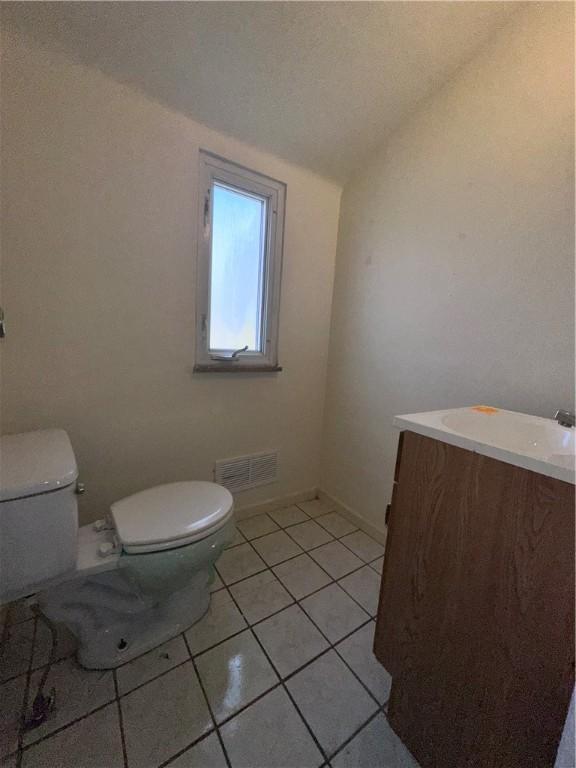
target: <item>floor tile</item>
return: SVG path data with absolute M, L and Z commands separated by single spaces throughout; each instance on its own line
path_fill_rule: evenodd
M 188 650 L 182 636 L 180 635 L 126 664 L 116 670 L 117 681 L 120 695 L 124 694 L 164 672 L 185 661 L 189 658 Z
M 375 657 L 373 651 L 375 624 L 373 621 L 359 629 L 336 646 L 336 650 L 382 705 L 388 700 L 390 694 L 391 676 Z
M 328 504 L 320 501 L 318 498 L 310 501 L 301 502 L 297 505 L 310 517 L 314 518 L 328 513 L 334 511 L 334 506 Z
M 339 578 L 356 569 L 363 565 L 363 561 L 361 560 L 338 541 L 333 541 L 310 552 L 311 555 L 326 572 L 334 578 Z
M 22 763 L 22 768 L 81 768 L 117 768 L 123 768 L 124 763 L 117 704 L 115 702 L 101 710 L 61 731 L 53 736 L 24 751 Z
M 173 761 L 168 764 L 170 768 L 227 768 L 226 759 L 216 732 L 213 732 L 181 755 Z
M 232 638 L 197 658 L 196 663 L 209 701 L 217 721 L 221 722 L 276 684 L 278 680 L 277 676 L 251 632 L 247 631 Z
M 377 614 L 378 608 L 380 585 L 380 577 L 370 566 L 366 565 L 365 567 L 346 576 L 339 581 L 340 586 L 364 608 L 369 613 L 373 616 Z
M 332 512 L 315 519 L 316 521 L 334 536 L 339 537 L 343 536 L 356 530 L 358 527 L 336 512 Z
M 57 729 L 85 715 L 95 709 L 115 699 L 115 690 L 112 670 L 87 670 L 81 667 L 74 658 L 68 658 L 53 665 L 47 679 L 45 691 L 49 692 L 51 688 L 55 688 L 55 706 L 45 723 L 24 735 L 24 744 L 30 744 Z M 29 697 L 30 705 L 36 693 L 43 672 L 40 668 L 31 676 Z
M 361 608 L 336 584 L 332 584 L 304 599 L 301 603 L 302 607 L 326 637 L 334 644 L 369 619 L 368 614 Z
M 264 562 L 254 550 L 250 544 L 246 543 L 225 551 L 217 561 L 216 567 L 220 576 L 225 584 L 230 584 L 254 574 L 266 568 L 266 564 Z
M 296 506 L 296 505 L 273 511 L 269 513 L 270 517 L 279 525 L 283 528 L 303 522 L 307 521 L 309 519 L 308 515 Z
M 129 768 L 156 768 L 159 764 L 184 748 L 212 727 L 212 723 L 209 711 L 192 663 L 188 662 L 127 695 L 121 699 L 121 705 Z
M 252 624 L 291 604 L 294 600 L 291 596 L 271 571 L 267 570 L 234 585 L 230 589 L 242 612 L 247 621 Z
M 237 521 L 236 525 L 243 535 L 248 540 L 279 530 L 279 526 L 266 514 L 261 514 L 256 516 Z
M 331 582 L 331 577 L 326 574 L 314 560 L 313 561 L 307 553 L 274 567 L 273 571 L 283 583 L 295 599 L 300 599 L 325 586 Z
M 384 555 L 384 547 L 375 540 L 362 531 L 357 531 L 342 538 L 341 541 L 359 557 L 366 562 L 370 562 Z
M 226 639 L 246 627 L 246 622 L 226 589 L 212 595 L 210 607 L 205 615 L 189 629 L 184 633 L 192 654 L 199 653 Z
M 18 737 L 20 725 L 20 718 L 24 702 L 24 698 L 26 685 L 26 676 L 23 675 L 0 685 L 0 757 L 4 756 L 16 750 L 18 743 Z
M 370 566 L 380 574 L 382 574 L 384 557 L 381 557 L 371 563 Z
M 7 623 L 12 624 L 33 619 L 35 615 L 26 600 L 20 600 L 7 605 Z
M 300 711 L 307 721 L 320 743 L 328 753 L 332 753 L 358 729 L 377 709 L 377 705 L 334 651 L 329 651 L 296 674 L 286 684 Z
M 253 541 L 253 545 L 269 566 L 275 565 L 289 558 L 302 553 L 302 550 L 284 531 L 280 530 Z
M 223 726 L 221 730 L 223 740 L 232 765 L 236 768 L 312 768 L 323 763 L 323 757 L 286 692 L 281 688 L 276 688 Z
M 290 527 L 287 534 L 296 541 L 305 551 L 319 546 L 333 540 L 332 535 L 313 520 L 312 520 Z
M 387 768 L 418 768 L 418 765 L 407 749 L 389 725 L 384 715 L 379 714 L 354 737 L 331 761 L 332 768 L 373 768 L 380 766 Z
M 294 605 L 271 617 L 254 628 L 255 632 L 279 674 L 284 678 L 328 648 L 329 644 L 299 606 Z
M 4 641 L 0 647 L 0 682 L 19 675 L 27 671 L 29 666 L 32 649 L 34 629 L 34 621 L 28 621 L 26 622 L 10 625 L 5 630 L 3 637 Z
M 232 541 L 228 546 L 227 549 L 234 547 L 245 542 L 246 541 L 244 537 L 237 527 L 236 526 L 234 537 Z
M 36 637 L 32 664 L 33 668 L 37 668 L 48 663 L 52 646 L 52 635 L 47 625 L 40 620 L 37 621 Z M 56 624 L 57 636 L 58 641 L 56 649 L 55 660 L 67 658 L 75 654 L 77 647 L 77 640 L 70 630 L 64 624 Z

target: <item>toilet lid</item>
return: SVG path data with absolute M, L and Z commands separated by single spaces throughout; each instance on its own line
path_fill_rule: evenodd
M 222 525 L 231 512 L 233 505 L 233 498 L 229 491 L 223 487 L 214 483 L 199 481 L 188 481 L 156 486 L 120 500 L 111 505 L 111 514 L 119 540 L 126 551 L 165 549 L 174 546 L 203 538 Z

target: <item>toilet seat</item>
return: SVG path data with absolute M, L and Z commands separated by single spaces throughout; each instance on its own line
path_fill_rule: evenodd
M 111 515 L 118 539 L 124 551 L 129 554 L 150 553 L 183 546 L 205 538 L 226 524 L 233 512 L 233 498 L 228 490 L 214 483 L 199 481 L 187 481 L 156 486 L 120 500 L 111 505 Z

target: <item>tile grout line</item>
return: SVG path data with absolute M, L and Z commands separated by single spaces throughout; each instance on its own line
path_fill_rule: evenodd
M 275 666 L 253 628 L 249 624 L 249 630 L 266 658 L 272 669 L 280 680 L 280 685 L 288 697 L 308 732 L 313 740 L 323 759 L 323 763 L 328 761 L 326 752 L 313 732 L 310 726 L 297 705 L 287 687 L 284 679 Z M 233 595 L 232 596 L 237 608 L 246 620 L 241 608 L 236 602 Z M 263 695 L 267 695 L 271 690 L 267 690 Z
M 228 753 L 224 743 L 210 702 L 205 689 L 204 683 L 200 675 L 193 655 L 190 648 L 185 631 L 182 635 L 186 647 L 197 679 L 206 703 L 219 742 L 225 758 L 227 767 L 232 768 Z
M 314 741 L 325 759 L 321 766 L 329 766 L 329 759 L 326 752 L 317 739 L 307 721 L 286 685 L 286 682 L 293 678 L 300 672 L 330 650 L 334 650 L 338 656 L 354 675 L 370 695 L 376 702 L 377 706 L 377 710 L 356 730 L 352 734 L 331 756 L 332 757 L 343 748 L 373 719 L 380 713 L 385 705 L 380 704 L 362 682 L 348 666 L 346 662 L 340 655 L 334 645 L 323 635 L 324 639 L 328 642 L 329 646 L 286 676 L 282 676 L 255 632 L 254 633 L 253 627 L 264 622 L 273 615 L 275 615 L 298 603 L 297 601 L 262 619 L 252 625 L 248 621 L 240 606 L 231 593 L 231 599 L 247 623 L 246 627 L 222 641 L 207 649 L 194 657 L 189 649 L 187 638 L 183 635 L 191 657 L 194 667 L 214 721 L 216 730 L 222 745 L 226 759 L 228 758 L 220 732 L 221 727 L 225 725 L 277 688 L 282 687 L 291 701 Z M 234 712 L 229 717 L 225 718 L 219 723 L 216 721 L 207 697 L 205 693 L 204 687 L 195 662 L 196 657 L 205 653 L 246 631 L 250 632 L 258 644 L 271 667 L 279 678 L 278 682 Z M 171 757 L 167 763 L 162 763 L 161 768 L 168 765 L 171 761 L 210 734 L 205 734 L 198 739 L 181 752 Z M 367 621 L 352 630 L 337 642 L 340 643 L 360 629 L 373 621 L 370 617 Z M 315 626 L 313 620 L 305 614 Z M 323 634 L 320 629 L 316 627 L 321 634 Z
M 387 720 L 387 707 L 389 700 L 389 696 L 386 700 L 382 705 L 376 700 L 372 693 L 371 693 L 349 665 L 346 660 L 342 656 L 335 645 L 334 646 L 330 643 L 331 648 L 336 652 L 338 656 L 361 684 L 370 695 L 374 699 L 377 701 L 378 708 L 376 712 L 363 724 L 333 753 L 326 760 L 326 768 L 329 768 L 330 761 L 352 741 L 370 722 L 378 716 L 379 712 L 383 712 L 382 713 Z M 334 536 L 334 539 L 341 542 L 343 545 L 357 557 L 360 557 L 347 546 L 346 544 L 340 540 L 349 534 L 359 530 L 372 539 L 373 537 L 368 534 L 360 528 L 356 527 L 353 532 L 351 531 L 347 534 L 343 534 L 343 536 L 339 537 Z M 362 566 L 347 574 L 344 574 L 341 578 L 345 578 L 345 577 L 357 572 L 363 567 L 367 565 L 371 567 L 374 562 L 384 555 L 380 555 L 372 560 L 371 559 L 368 563 L 364 563 Z M 338 640 L 338 644 L 342 643 L 346 639 L 360 629 L 368 624 L 368 622 L 366 622 L 358 627 L 350 633 L 344 637 Z M 332 579 L 331 583 L 338 583 L 338 580 L 333 578 L 331 575 L 324 571 Z M 295 598 L 296 602 L 303 611 L 308 615 L 302 607 L 299 600 Z M 336 509 L 330 511 L 325 514 L 329 514 L 332 512 L 339 514 Z M 308 617 L 312 622 L 316 627 L 316 625 L 312 618 Z M 296 506 L 306 514 L 297 503 Z M 380 572 L 376 571 L 381 579 L 382 575 Z M 370 615 L 370 622 L 375 619 Z M 303 599 L 311 595 L 308 595 L 301 599 Z M 325 515 L 321 515 L 318 517 L 322 517 Z M 385 550 L 385 546 L 381 545 Z M 352 595 L 348 595 L 353 599 Z M 364 610 L 363 606 L 359 606 Z M 322 633 L 318 626 L 318 630 Z M 362 560 L 364 558 L 358 558 Z M 320 564 L 316 563 L 320 566 L 321 568 Z M 314 558 L 312 558 L 315 562 Z M 320 767 L 324 768 L 324 766 Z M 331 533 L 330 531 L 327 532 Z M 300 668 L 303 669 L 304 667 Z
M 246 625 L 226 637 L 195 653 L 189 650 L 192 659 L 194 660 L 219 647 L 228 641 L 238 636 L 252 627 L 256 627 L 285 610 L 299 604 L 297 598 L 292 598 L 292 602 L 285 606 L 252 623 L 249 622 L 242 611 L 238 606 L 239 611 L 246 622 Z M 120 700 L 174 670 L 185 665 L 190 659 L 186 659 L 137 685 L 124 693 L 119 694 Z M 373 617 L 369 616 L 366 620 L 345 635 L 336 642 L 340 643 L 347 639 L 354 633 L 368 624 L 374 621 Z M 310 662 L 307 662 L 285 678 L 288 679 L 294 674 Z M 306 595 L 304 599 L 320 591 L 330 585 L 325 585 L 313 593 Z M 156 649 L 151 649 L 133 660 L 135 661 Z M 236 601 L 230 593 L 230 601 L 236 603 Z M 225 587 L 217 592 L 228 591 Z M 316 658 L 328 649 L 324 649 Z M 184 639 L 189 649 L 187 638 Z M 193 624 L 186 632 L 194 626 Z M 126 662 L 127 665 L 132 662 Z
M 318 521 L 330 514 L 338 514 L 336 511 L 328 512 L 313 518 L 309 516 L 305 512 L 299 508 L 302 513 L 307 515 L 306 520 L 284 526 L 281 525 L 271 518 L 271 521 L 275 523 L 277 528 L 266 533 L 254 536 L 249 539 L 237 525 L 244 521 L 242 520 L 235 523 L 236 527 L 244 538 L 244 541 L 232 545 L 226 548 L 226 550 L 234 548 L 248 542 L 263 538 L 268 535 L 282 531 L 288 531 L 288 529 L 310 522 L 316 522 L 325 531 L 330 534 L 333 538 L 338 539 L 363 529 L 356 527 L 339 537 L 326 528 Z M 259 516 L 255 516 L 252 518 L 247 518 L 252 520 Z M 269 518 L 269 513 L 262 513 L 267 515 Z
M 260 575 L 268 570 L 272 574 L 274 578 L 287 592 L 292 599 L 293 602 L 276 610 L 266 616 L 251 623 L 249 625 L 257 625 L 279 613 L 294 603 L 299 603 L 304 600 L 315 595 L 324 589 L 335 584 L 341 588 L 372 620 L 375 617 L 351 595 L 347 591 L 339 582 L 322 569 L 322 567 L 313 561 L 325 574 L 330 579 L 329 583 L 323 585 L 299 598 L 295 596 L 288 586 L 274 572 L 270 567 L 264 571 L 259 572 L 253 576 Z M 357 572 L 366 566 L 364 565 L 354 571 L 346 574 L 339 578 L 343 579 Z M 242 582 L 236 582 L 229 586 L 233 587 Z M 242 580 L 247 582 L 252 576 Z M 283 561 L 280 565 L 290 561 Z M 231 589 L 227 589 L 231 594 Z
M 0 682 L 0 690 L 4 684 L 12 682 L 16 680 L 21 677 L 24 677 L 28 675 L 28 671 L 24 671 L 12 676 L 5 679 Z M 59 663 L 67 660 L 75 656 L 76 650 L 72 650 L 71 652 L 66 655 L 59 658 L 54 661 L 53 665 L 59 664 Z M 32 666 L 30 670 L 31 674 L 43 670 L 46 665 L 47 667 L 48 661 L 38 666 Z
M 144 682 L 140 683 L 124 693 L 119 693 L 119 702 L 126 698 L 136 691 L 138 691 L 146 685 L 159 679 L 171 672 L 182 667 L 191 660 L 188 658 L 183 661 L 178 663 L 167 669 L 145 680 Z M 145 653 L 150 653 L 164 645 L 164 642 L 159 646 L 158 646 Z
M 300 601 L 295 599 L 294 603 L 303 611 L 305 615 L 311 622 L 326 641 L 328 643 L 329 647 L 320 653 L 284 678 L 280 674 L 253 629 L 253 627 L 267 620 L 270 616 L 252 625 L 248 622 L 248 626 L 272 667 L 280 678 L 282 684 L 285 689 L 287 694 L 292 701 L 300 715 L 304 720 L 308 729 L 311 733 L 311 730 L 307 722 L 301 713 L 285 684 L 285 680 L 289 680 L 330 650 L 333 650 L 337 655 L 337 656 L 360 684 L 377 706 L 376 714 L 381 711 L 383 706 L 380 703 L 364 683 L 337 650 L 336 644 L 331 641 L 308 613 L 303 606 L 300 605 Z M 366 612 L 364 608 L 360 606 L 367 615 L 368 619 L 356 627 L 337 641 L 338 644 L 342 642 L 363 627 L 373 621 L 373 617 Z M 244 613 L 232 594 L 230 593 L 233 600 L 244 619 L 246 620 Z M 282 609 L 271 615 L 274 615 L 275 615 L 292 606 L 286 606 Z M 323 748 L 321 750 L 325 757 L 327 763 L 329 759 Z M 359 728 L 358 732 L 367 724 L 365 723 Z M 326 587 L 322 587 L 319 591 Z M 314 736 L 315 742 L 317 738 Z M 333 583 L 338 583 L 334 581 Z
M 308 522 L 313 519 L 309 515 L 299 508 L 298 508 L 300 512 L 306 516 L 306 519 L 301 521 L 283 526 L 271 517 L 271 513 L 261 513 L 260 515 L 256 515 L 250 518 L 246 518 L 235 522 L 236 527 L 244 538 L 247 540 L 249 539 L 239 526 L 239 524 L 250 520 L 254 520 L 260 517 L 266 516 L 270 521 L 276 525 L 276 529 L 263 534 L 259 534 L 250 540 L 254 540 L 276 532 Z
M 299 600 L 295 600 L 296 603 L 309 619 L 329 644 L 330 648 L 336 652 L 338 656 L 349 670 L 370 696 L 377 704 L 380 708 L 380 703 L 368 688 L 358 676 L 354 670 L 350 667 L 345 659 L 340 655 L 335 646 L 336 644 L 331 642 L 331 641 L 308 613 L 305 608 L 301 605 Z M 338 639 L 338 643 L 342 642 L 345 639 L 373 619 L 373 617 L 349 594 L 350 599 L 368 616 L 368 619 L 349 633 L 343 637 Z M 333 583 L 337 584 L 346 594 L 348 594 L 338 583 L 335 579 Z M 368 564 L 364 563 L 361 567 L 364 567 Z M 331 584 L 324 587 L 332 586 Z M 306 596 L 310 598 L 310 595 Z M 269 568 L 271 571 L 272 567 Z
M 192 659 L 194 668 L 196 669 L 195 659 L 216 648 L 228 641 L 264 622 L 268 619 L 295 605 L 299 605 L 298 601 L 294 600 L 289 606 L 285 606 L 277 611 L 251 624 L 247 620 L 247 625 L 240 630 L 210 646 L 194 655 L 192 655 L 188 645 L 187 639 L 183 637 L 191 657 L 165 670 L 122 694 L 118 693 L 116 698 L 105 703 L 95 708 L 51 731 L 30 744 L 22 746 L 22 751 L 26 751 L 32 747 L 44 741 L 105 708 L 115 701 L 120 705 L 121 700 L 134 692 L 159 679 L 174 670 L 185 665 Z M 304 610 L 306 615 L 322 635 L 330 646 L 324 650 L 286 676 L 283 680 L 289 680 L 299 672 L 329 650 L 333 650 L 337 652 L 339 657 L 342 658 L 337 649 L 335 643 L 331 643 Z M 349 638 L 353 634 L 373 621 L 372 617 L 368 617 L 368 619 L 353 629 L 337 641 L 338 644 Z M 227 723 L 236 713 L 222 721 L 221 725 Z M 143 656 L 154 650 L 154 648 L 142 655 Z M 198 739 L 199 741 L 208 734 L 205 734 Z M 245 619 L 244 614 L 238 606 L 240 612 Z M 348 665 L 344 658 L 342 659 L 347 667 Z M 231 600 L 236 603 L 232 595 Z M 248 705 L 237 712 L 244 710 Z M 365 687 L 361 680 L 358 681 Z M 124 733 L 122 729 L 122 735 L 124 739 Z M 189 749 L 190 745 L 185 749 Z M 116 669 L 113 672 L 115 675 Z M 354 671 L 350 670 L 355 675 Z M 254 701 L 258 700 L 259 696 Z
M 251 626 L 249 628 L 268 661 L 280 679 L 280 683 L 300 716 L 325 759 L 324 765 L 328 765 L 331 759 L 366 727 L 366 725 L 380 713 L 384 713 L 384 708 L 387 702 L 381 704 L 336 649 L 336 644 L 331 642 L 297 601 L 294 603 L 300 608 L 326 641 L 329 646 L 285 677 L 281 675 Z M 334 651 L 340 659 L 377 705 L 376 711 L 353 732 L 347 740 L 332 753 L 327 753 L 319 742 L 286 685 L 286 683 L 325 654 L 331 650 Z M 279 686 L 275 685 L 225 720 L 221 725 L 227 722 Z M 340 643 L 374 620 L 370 617 L 367 621 L 356 627 L 336 642 Z M 239 605 L 236 606 L 246 620 Z
M 116 698 L 114 698 L 95 708 L 57 728 L 56 728 L 38 739 L 22 747 L 22 753 L 26 752 L 34 747 L 59 734 L 71 726 L 97 713 L 116 702 Z
M 341 752 L 358 736 L 361 731 L 365 728 L 375 719 L 381 714 L 385 716 L 382 708 L 380 708 L 375 712 L 356 730 L 337 748 L 334 752 L 330 754 L 329 760 L 333 759 Z
M 284 683 L 289 680 L 320 657 L 330 650 L 337 651 L 335 647 L 329 643 L 330 647 L 326 649 L 282 679 L 277 671 L 279 677 L 279 681 L 257 697 L 252 700 L 218 724 L 212 713 L 212 710 L 207 698 L 202 682 L 195 663 L 195 657 L 192 657 L 148 680 L 120 697 L 122 698 L 152 682 L 164 676 L 169 672 L 190 662 L 192 663 L 204 695 L 215 726 L 207 732 L 203 734 L 189 744 L 181 751 L 171 756 L 168 760 L 161 764 L 161 768 L 194 746 L 216 730 L 217 732 L 223 726 L 240 714 L 273 690 L 281 686 L 285 687 Z M 56 729 L 45 735 L 36 741 L 23 747 L 22 753 L 60 733 L 68 728 L 106 708 L 115 701 L 113 699 Z M 262 647 L 257 637 L 249 625 L 239 632 L 220 642 L 198 655 L 201 655 L 209 650 L 246 631 L 251 631 L 259 645 Z M 370 622 L 372 619 L 357 627 L 337 642 L 341 642 Z M 309 730 L 308 724 L 295 702 L 293 702 L 298 712 L 305 722 L 306 726 Z M 266 651 L 262 648 L 273 669 L 276 671 L 276 667 L 273 664 Z M 292 699 L 290 692 L 286 689 L 287 695 Z M 184 640 L 188 648 L 187 640 L 184 636 Z M 363 724 L 358 730 L 362 730 Z M 119 706 L 120 700 L 117 701 Z M 346 662 L 342 659 L 347 666 Z
M 257 549 L 252 545 L 252 549 L 264 563 L 265 567 L 247 576 L 232 582 L 225 583 L 219 571 L 217 571 L 223 583 L 226 587 L 236 586 L 235 585 L 261 573 L 268 569 L 272 569 L 278 566 L 295 559 L 305 554 L 311 555 L 309 554 L 333 542 L 329 541 L 306 550 L 302 549 L 302 552 L 284 559 L 277 563 L 270 565 L 264 561 Z M 381 554 L 371 560 L 367 561 L 360 557 L 344 543 L 342 542 L 342 538 L 362 529 L 356 529 L 356 530 L 342 535 L 340 538 L 336 537 L 328 531 L 328 532 L 332 537 L 332 541 L 338 541 L 350 552 L 361 561 L 361 565 L 337 578 L 333 577 L 312 557 L 312 559 L 332 580 L 337 581 L 360 570 L 362 568 L 366 566 L 372 567 L 372 564 L 383 556 Z M 248 539 L 233 547 L 228 548 L 226 551 L 232 550 L 239 546 L 246 544 L 252 544 L 252 541 L 266 537 L 271 534 L 269 533 L 249 540 Z M 300 546 L 295 540 L 290 537 L 293 542 Z M 274 531 L 271 533 L 275 533 L 278 531 Z M 364 534 L 368 536 L 370 534 Z
M 330 585 L 339 582 L 329 574 L 315 561 L 313 561 L 323 572 L 329 580 L 329 583 L 322 586 L 305 595 L 301 598 L 296 597 L 274 572 L 272 567 L 268 566 L 257 572 L 232 583 L 228 585 L 224 584 L 219 589 L 212 591 L 211 596 L 225 591 L 230 594 L 230 587 L 234 587 L 247 581 L 255 576 L 260 575 L 268 571 L 272 574 L 274 580 L 278 581 L 291 597 L 292 601 L 291 605 L 295 602 L 313 595 Z M 136 661 L 160 646 L 157 646 L 144 652 L 115 668 L 114 671 Z M 25 671 L 11 677 L 7 678 L 0 683 L 0 690 L 3 685 L 28 675 L 28 671 Z M 280 612 L 289 606 L 288 605 L 252 623 L 255 625 Z M 75 655 L 75 651 L 73 651 L 65 656 L 56 660 L 54 664 L 59 664 L 70 659 Z M 226 640 L 222 640 L 198 652 L 193 656 L 198 656 L 219 645 Z M 128 691 L 118 694 L 122 698 L 147 683 L 141 683 Z M 38 672 L 44 668 L 47 664 L 43 664 L 36 667 L 32 666 L 30 673 Z M 280 563 L 277 565 L 282 565 L 287 562 L 308 553 L 304 552 Z M 230 637 L 234 636 L 247 629 L 245 627 L 229 636 Z M 346 574 L 339 578 L 343 578 L 354 573 L 362 567 Z M 184 662 L 172 666 L 171 669 L 181 666 Z M 164 675 L 164 672 L 159 675 L 151 679 Z
M 339 587 L 341 589 L 352 599 L 355 604 L 371 618 L 372 618 L 371 614 L 351 595 L 339 584 L 337 579 L 335 579 L 329 574 L 325 571 L 325 573 L 333 579 L 333 583 L 336 583 Z M 343 578 L 347 576 L 351 575 L 356 572 L 367 566 L 368 564 L 363 562 L 362 565 L 350 572 L 346 574 L 344 574 L 339 578 Z M 270 565 L 268 566 L 268 570 L 272 571 L 275 577 L 277 575 L 273 572 L 272 568 L 283 563 L 300 556 L 302 556 L 300 555 L 304 553 L 300 553 L 301 554 L 297 555 L 293 558 L 289 558 L 286 560 L 279 563 L 276 563 L 274 566 Z M 257 550 L 253 547 L 252 547 L 254 551 L 258 554 Z M 317 564 L 323 571 L 322 566 L 321 566 L 317 563 Z M 325 585 L 325 588 L 329 586 L 332 586 L 330 585 Z M 251 544 L 251 540 L 247 543 Z M 320 547 L 315 547 L 317 548 L 313 548 L 313 549 L 317 549 Z M 309 595 L 305 597 L 309 597 L 312 595 Z M 307 613 L 304 608 L 302 609 Z M 296 602 L 300 602 L 297 599 Z M 324 545 L 319 545 L 322 546 L 326 546 Z M 305 555 L 307 553 L 305 552 L 304 552 Z M 253 574 L 256 575 L 258 574 Z M 229 585 L 232 586 L 234 585 Z M 321 590 L 316 590 L 319 591 Z M 307 598 L 302 598 L 305 599 Z
M 28 666 L 26 674 L 26 679 L 24 695 L 19 721 L 18 742 L 18 748 L 16 762 L 16 768 L 20 768 L 22 763 L 24 748 L 24 727 L 26 720 L 26 715 L 31 688 L 31 685 L 33 661 L 36 650 L 36 644 L 38 629 L 38 619 L 35 615 L 33 618 L 34 624 L 33 628 Z
M 384 708 L 386 703 L 384 705 L 380 705 L 373 695 L 347 663 L 340 655 L 336 647 L 336 643 L 330 641 L 307 613 L 304 608 L 300 605 L 300 601 L 305 599 L 333 584 L 337 584 L 363 611 L 367 613 L 367 620 L 352 630 L 337 641 L 338 644 L 342 642 L 367 624 L 373 621 L 373 617 L 339 584 L 337 579 L 333 577 L 323 569 L 321 565 L 311 558 L 316 565 L 323 571 L 330 580 L 329 584 L 323 586 L 299 599 L 295 597 L 276 575 L 272 569 L 278 565 L 289 561 L 320 547 L 325 545 L 331 542 L 326 542 L 308 550 L 305 550 L 294 556 L 272 566 L 267 565 L 260 571 L 230 584 L 225 584 L 223 579 L 223 587 L 211 594 L 215 594 L 220 591 L 226 590 L 232 600 L 245 620 L 246 618 L 236 601 L 229 588 L 265 571 L 270 571 L 275 580 L 279 582 L 292 598 L 294 602 L 253 623 L 247 622 L 247 627 L 217 643 L 205 649 L 193 656 L 184 633 L 182 635 L 188 651 L 190 658 L 175 666 L 135 687 L 125 694 L 120 695 L 116 676 L 116 670 L 113 670 L 113 674 L 115 689 L 115 698 L 118 708 L 122 740 L 124 760 L 125 766 L 127 763 L 127 757 L 124 732 L 122 722 L 121 707 L 120 702 L 121 698 L 166 674 L 191 660 L 199 681 L 211 715 L 219 740 L 222 742 L 221 736 L 219 732 L 220 727 L 228 722 L 257 701 L 265 695 L 279 686 L 283 687 L 312 736 L 314 740 L 320 748 L 321 752 L 325 757 L 325 764 L 328 765 L 328 759 L 324 750 L 320 746 L 315 737 L 312 733 L 309 726 L 285 685 L 285 681 L 290 679 L 315 661 L 321 656 L 330 650 L 334 650 L 345 665 L 378 706 L 378 711 L 339 747 L 337 751 L 339 751 L 371 720 Z M 264 654 L 280 679 L 280 682 L 273 686 L 264 693 L 236 712 L 228 718 L 224 719 L 221 724 L 217 724 L 207 699 L 203 684 L 198 673 L 195 658 L 211 650 L 221 644 L 249 629 Z M 257 626 L 273 616 L 294 605 L 297 605 L 304 612 L 307 617 L 325 639 L 328 644 L 328 647 L 284 678 L 280 676 L 270 658 L 260 642 L 253 628 Z M 23 746 L 22 743 L 23 732 L 21 727 L 19 735 L 18 760 L 17 766 L 21 765 L 22 751 L 26 751 L 31 747 L 40 743 L 62 731 L 74 724 L 94 714 L 109 705 L 112 702 L 107 703 L 73 720 L 61 727 L 53 731 L 29 745 Z M 34 655 L 36 648 L 36 631 L 37 619 L 34 619 L 35 623 L 32 646 L 31 647 L 28 672 L 22 674 L 26 674 L 27 678 L 25 697 L 22 716 L 25 715 L 30 680 L 33 670 L 34 672 L 46 665 L 40 665 L 38 668 L 32 669 Z M 382 556 L 380 555 L 367 563 L 363 560 L 362 565 L 347 574 L 343 574 L 340 578 L 344 578 L 349 575 L 358 571 L 374 562 Z M 208 736 L 212 731 L 203 735 L 186 747 L 185 751 L 189 749 L 195 744 Z M 315 521 L 313 517 L 306 521 L 302 521 L 278 530 L 284 530 L 295 525 L 300 525 L 304 522 Z M 259 555 L 252 543 L 253 539 L 241 543 L 247 543 L 251 545 L 251 549 Z M 333 541 L 339 541 L 339 538 L 334 536 L 330 531 L 327 531 Z M 22 676 L 17 675 L 2 682 L 4 683 Z M 229 764 L 229 759 L 223 744 L 221 744 Z M 178 755 L 175 755 L 169 758 L 170 761 L 174 760 Z M 349 547 L 345 547 L 350 551 L 357 556 Z M 63 661 L 70 656 L 57 660 Z M 136 658 L 146 655 L 149 651 Z M 342 535 L 347 536 L 351 532 Z M 11 756 L 17 753 L 12 752 Z M 271 535 L 269 533 L 262 536 Z M 233 546 L 228 549 L 234 549 Z M 294 542 L 299 546 L 298 542 Z M 295 540 L 290 536 L 293 541 Z
M 254 626 L 257 626 L 297 603 L 302 610 L 315 626 L 317 626 L 305 610 L 300 604 L 301 601 L 316 594 L 329 586 L 336 584 L 354 601 L 366 614 L 368 618 L 362 623 L 338 640 L 338 644 L 342 642 L 359 629 L 365 626 L 375 618 L 351 595 L 339 584 L 338 580 L 333 577 L 322 569 L 320 565 L 316 563 L 325 574 L 330 579 L 330 583 L 322 586 L 301 598 L 295 597 L 276 575 L 272 569 L 274 566 L 269 566 L 255 574 L 252 574 L 229 585 L 225 585 L 211 594 L 216 594 L 220 592 L 227 591 L 231 601 L 235 603 L 240 613 L 246 622 L 245 626 L 223 639 L 193 654 L 190 650 L 187 639 L 183 633 L 186 645 L 190 654 L 193 659 L 203 655 Z M 286 590 L 292 599 L 292 603 L 286 605 L 258 620 L 253 622 L 249 621 L 238 604 L 229 587 L 235 586 L 255 576 L 266 572 L 270 572 L 274 579 L 280 583 L 282 587 Z M 186 663 L 186 661 L 175 665 L 155 676 L 136 686 L 120 696 L 122 698 L 170 672 Z M 367 564 L 363 563 L 360 567 L 340 577 L 342 579 L 364 568 Z M 319 627 L 317 627 L 322 635 L 335 651 L 335 644 L 331 643 Z M 155 649 L 150 649 L 126 664 L 133 662 Z M 277 564 L 279 565 L 308 553 L 304 552 L 294 557 Z
M 117 679 L 117 667 L 111 671 L 113 671 L 113 678 L 115 693 L 119 725 L 123 758 L 124 768 L 128 768 L 128 756 L 123 721 L 123 714 L 120 700 L 118 680 Z

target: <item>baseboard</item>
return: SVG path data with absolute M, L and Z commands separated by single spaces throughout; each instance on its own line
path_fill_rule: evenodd
M 235 509 L 235 515 L 237 519 L 245 519 L 257 515 L 280 509 L 317 498 L 349 520 L 362 530 L 384 545 L 386 542 L 387 530 L 376 527 L 338 499 L 319 489 L 313 488 L 307 490 L 269 499 L 265 501 Z
M 322 490 L 318 489 L 317 496 L 324 504 L 331 506 L 339 513 L 382 544 L 385 545 L 387 534 L 386 528 L 381 529 L 368 522 L 363 517 L 339 500 Z
M 238 519 L 243 519 L 268 512 L 294 505 L 304 501 L 308 501 L 317 498 L 318 493 L 316 488 L 312 488 L 307 490 L 298 492 L 280 497 L 273 498 L 254 504 L 243 507 L 236 507 L 234 516 Z

